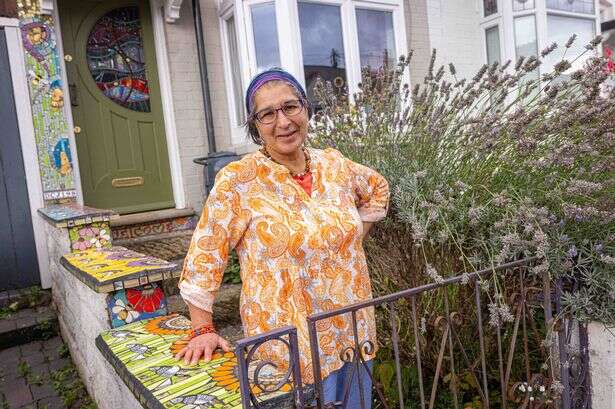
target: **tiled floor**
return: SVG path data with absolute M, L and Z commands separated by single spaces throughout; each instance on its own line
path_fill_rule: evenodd
M 57 336 L 45 341 L 37 341 L 6 349 L 0 351 L 0 408 L 35 408 L 40 409 L 71 408 L 85 408 L 90 401 L 73 369 L 70 357 L 63 354 L 62 339 Z M 54 388 L 54 377 L 56 382 L 64 391 L 64 396 L 73 401 L 69 405 L 65 404 L 63 398 Z

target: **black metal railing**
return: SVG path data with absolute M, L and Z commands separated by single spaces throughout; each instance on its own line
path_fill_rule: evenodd
M 292 385 L 292 402 L 296 408 L 347 408 L 349 384 L 345 385 L 343 399 L 337 402 L 324 402 L 324 396 L 318 330 L 318 322 L 345 315 L 350 316 L 354 338 L 353 343 L 340 352 L 340 360 L 352 363 L 352 373 L 347 380 L 368 375 L 373 384 L 373 404 L 374 408 L 411 407 L 426 409 L 453 408 L 534 408 L 589 409 L 590 405 L 586 327 L 563 313 L 560 299 L 565 285 L 562 281 L 551 281 L 548 274 L 538 275 L 531 271 L 533 259 L 526 259 L 416 287 L 341 308 L 312 315 L 308 319 L 314 385 L 307 385 L 310 394 L 304 394 L 306 387 L 301 382 L 296 334 L 293 328 L 285 328 L 240 341 L 238 349 L 256 348 L 266 342 L 288 338 L 289 361 L 288 370 L 281 380 Z M 364 308 L 378 308 L 380 350 L 393 362 L 395 382 L 386 391 L 378 370 L 370 372 L 366 361 L 376 346 L 358 336 L 357 313 Z M 246 369 L 254 355 L 237 354 L 243 368 L 240 378 L 244 408 L 262 407 L 262 400 L 256 399 L 250 385 L 259 385 L 259 374 L 256 370 L 251 378 Z M 361 387 L 360 391 L 360 408 L 368 406 Z M 485 324 L 485 314 L 489 314 L 489 322 Z M 408 325 L 399 325 L 402 317 Z

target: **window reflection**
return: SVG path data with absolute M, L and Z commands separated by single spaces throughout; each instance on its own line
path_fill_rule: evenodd
M 516 58 L 523 57 L 537 56 L 538 52 L 535 19 L 534 15 L 526 15 L 528 16 L 518 17 L 514 19 L 515 42 Z M 538 68 L 530 74 L 528 78 L 538 78 L 539 74 Z
M 500 62 L 500 41 L 498 25 L 493 27 L 489 28 L 485 30 L 486 45 L 487 63 L 491 64 L 495 62 Z
M 519 11 L 530 10 L 534 8 L 535 7 L 534 0 L 512 0 L 513 2 L 513 11 Z
M 547 8 L 549 9 L 581 13 L 594 14 L 595 11 L 594 6 L 594 0 L 547 0 Z
M 490 16 L 491 15 L 497 13 L 497 0 L 483 0 L 483 3 L 484 17 Z
M 356 9 L 358 37 L 361 67 L 363 70 L 367 69 L 371 75 L 377 74 L 379 70 L 394 68 L 396 61 L 395 40 L 393 26 L 393 17 L 391 12 L 365 9 Z
M 581 69 L 586 59 L 577 59 L 585 50 L 585 46 L 592 40 L 595 35 L 595 30 L 594 21 L 589 19 L 550 15 L 549 15 L 547 17 L 548 44 L 555 42 L 560 46 L 555 51 L 547 56 L 545 60 L 546 69 L 550 71 L 555 64 L 561 60 L 565 44 L 574 32 L 577 36 L 576 40 L 566 52 L 565 58 L 573 63 L 572 70 Z
M 276 66 L 280 66 L 280 60 L 278 40 L 277 24 L 275 10 L 275 3 L 269 3 L 259 4 L 251 6 L 251 12 L 253 31 L 255 49 L 257 66 L 257 70 L 260 71 Z
M 316 100 L 314 89 L 318 79 L 329 82 L 341 92 L 346 84 L 346 76 L 341 17 L 339 6 L 299 2 L 298 7 L 302 50 L 306 89 L 309 100 L 315 104 Z
M 234 17 L 230 17 L 226 22 L 229 54 L 230 58 L 233 94 L 235 103 L 235 119 L 237 124 L 242 124 L 245 120 L 245 114 L 243 102 L 243 88 L 241 79 L 239 55 L 237 39 L 235 25 L 235 21 Z

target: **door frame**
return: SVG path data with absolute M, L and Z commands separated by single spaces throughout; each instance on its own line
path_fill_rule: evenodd
M 166 43 L 165 22 L 163 9 L 165 0 L 149 0 L 152 23 L 155 50 L 165 131 L 170 170 L 173 195 L 176 209 L 183 209 L 187 206 L 183 178 L 180 153 L 176 125 L 169 60 Z M 72 110 L 69 104 L 65 104 L 68 127 L 68 135 L 73 156 L 75 182 L 77 190 L 77 202 L 83 206 L 84 201 L 79 170 Z M 59 55 L 64 56 L 62 35 L 58 4 L 58 0 L 53 0 L 53 8 L 51 12 L 53 19 Z M 62 87 L 66 100 L 70 101 L 66 65 L 64 58 L 60 58 L 62 73 Z
M 51 288 L 51 278 L 49 267 L 46 231 L 46 222 L 37 213 L 37 209 L 44 207 L 42 184 L 38 160 L 31 160 L 38 157 L 33 124 L 28 83 L 24 62 L 24 52 L 18 18 L 0 18 L 0 26 L 4 26 L 9 57 L 9 67 L 11 75 L 23 159 L 30 210 L 42 288 Z

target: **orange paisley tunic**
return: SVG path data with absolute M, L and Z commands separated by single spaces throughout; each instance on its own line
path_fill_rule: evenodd
M 179 285 L 182 297 L 192 305 L 211 312 L 215 294 L 221 283 L 230 250 L 236 249 L 241 269 L 242 286 L 240 312 L 245 336 L 252 336 L 286 325 L 297 327 L 302 371 L 305 381 L 313 382 L 307 322 L 306 318 L 312 314 L 337 308 L 371 298 L 371 285 L 362 243 L 363 222 L 377 222 L 386 216 L 390 192 L 386 180 L 374 170 L 353 162 L 334 149 L 310 149 L 312 177 L 311 196 L 293 179 L 287 168 L 272 161 L 258 151 L 228 165 L 220 171 L 205 205 L 187 255 Z M 338 355 L 347 347 L 355 345 L 350 313 L 318 322 L 317 328 L 323 378 L 343 365 Z M 357 312 L 358 340 L 370 340 L 377 348 L 373 307 Z M 259 347 L 259 356 L 274 361 L 282 368 L 287 368 L 287 350 L 278 342 L 269 342 Z

